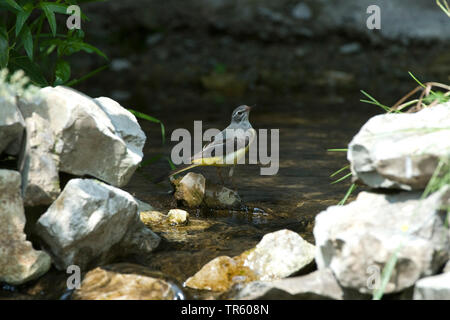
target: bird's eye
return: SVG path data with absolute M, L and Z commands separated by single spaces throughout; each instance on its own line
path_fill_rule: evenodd
M 242 111 L 238 111 L 240 112 L 237 112 L 237 115 L 242 115 Z

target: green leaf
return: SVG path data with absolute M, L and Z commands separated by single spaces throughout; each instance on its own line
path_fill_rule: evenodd
M 143 113 L 136 111 L 132 109 L 127 109 L 138 118 L 149 121 L 154 123 L 158 123 L 160 124 L 162 140 L 162 143 L 165 144 L 165 127 L 163 123 L 159 120 L 153 117 Z
M 5 68 L 8 66 L 9 58 L 9 49 L 8 34 L 6 29 L 4 26 L 0 26 L 0 68 Z
M 70 79 L 71 71 L 70 65 L 67 61 L 63 60 L 59 60 L 56 65 L 55 68 L 55 77 L 54 86 L 61 85 L 65 83 Z
M 31 9 L 19 12 L 17 15 L 16 22 L 15 31 L 16 37 L 18 36 L 21 31 L 24 24 L 30 15 L 32 11 L 32 7 Z
M 56 34 L 57 28 L 55 15 L 52 9 L 52 6 L 55 4 L 44 2 L 43 1 L 40 5 L 45 14 L 46 17 L 50 26 L 53 36 L 57 35 Z
M 58 55 L 60 56 L 64 56 L 64 55 L 68 56 L 79 51 L 84 51 L 91 54 L 91 53 L 95 53 L 107 60 L 108 60 L 107 56 L 100 50 L 97 48 L 91 45 L 84 42 L 79 38 L 67 38 L 66 40 L 62 41 L 59 42 L 58 47 Z
M 143 113 L 136 111 L 132 109 L 128 109 L 128 111 L 129 111 L 133 114 L 138 118 L 149 121 L 155 123 L 161 123 L 161 121 L 153 117 Z
M 22 7 L 18 5 L 16 1 L 14 0 L 5 0 L 7 4 L 8 4 L 15 9 L 19 11 L 23 11 Z
M 340 205 L 344 205 L 348 199 L 349 197 L 353 192 L 356 188 L 357 187 L 356 184 L 353 183 L 349 188 L 346 194 L 342 200 L 337 204 Z
M 333 177 L 345 170 L 348 169 L 349 169 L 349 167 L 351 166 L 347 165 L 343 167 L 331 174 L 330 177 Z
M 24 24 L 21 37 L 24 47 L 25 50 L 30 60 L 33 60 L 33 41 L 31 32 L 28 26 Z
M 24 56 L 22 57 L 17 57 L 13 59 L 12 58 L 11 65 L 14 67 L 11 69 L 15 70 L 20 69 L 24 70 L 27 75 L 34 84 L 42 87 L 47 86 L 48 86 L 48 83 L 43 74 L 38 64 L 32 62 L 28 57 Z
M 346 179 L 347 179 L 347 178 L 352 176 L 352 173 L 351 172 L 347 174 L 339 179 L 332 182 L 331 184 L 335 184 L 340 182 Z
M 347 152 L 348 150 L 347 148 L 343 148 L 341 149 L 327 149 L 327 151 L 332 152 Z
M 53 3 L 46 2 L 45 4 L 47 8 L 53 12 L 54 12 L 62 14 L 68 14 L 66 13 L 68 5 L 63 4 Z
M 83 81 L 88 79 L 89 78 L 102 71 L 108 67 L 108 65 L 105 65 L 98 68 L 84 76 L 79 79 L 74 79 L 72 80 L 68 83 L 66 83 L 66 86 L 73 86 Z

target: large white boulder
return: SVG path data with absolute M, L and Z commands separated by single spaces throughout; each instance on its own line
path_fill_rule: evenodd
M 410 287 L 420 278 L 432 275 L 439 271 L 448 259 L 450 248 L 450 242 L 448 230 L 445 226 L 445 213 L 440 208 L 450 205 L 450 185 L 421 200 L 421 193 L 411 192 L 406 192 L 394 195 L 388 195 L 365 192 L 361 192 L 355 201 L 345 206 L 331 206 L 316 216 L 314 232 L 316 243 L 316 263 L 319 269 L 328 268 L 332 270 L 336 278 L 343 287 L 357 290 L 361 293 L 371 294 L 375 285 L 380 283 L 380 272 L 396 252 L 398 259 L 385 291 L 387 293 L 397 292 Z
M 51 260 L 49 255 L 42 251 L 34 250 L 31 243 L 26 240 L 26 236 L 24 232 L 25 221 L 24 209 L 22 201 L 20 187 L 21 181 L 20 174 L 16 171 L 0 169 L 0 282 L 5 282 L 14 285 L 18 285 L 37 278 L 45 273 L 49 270 L 51 264 Z
M 67 184 L 57 199 L 39 219 L 36 226 L 36 233 L 44 240 L 44 245 L 52 255 L 55 264 L 58 269 L 65 269 L 71 265 L 77 265 L 83 269 L 89 266 L 108 262 L 118 256 L 139 253 L 144 254 L 150 252 L 159 245 L 160 238 L 150 230 L 140 221 L 137 204 L 132 196 L 124 191 L 96 180 L 88 179 L 72 179 Z
M 40 90 L 41 99 L 39 101 L 21 102 L 20 107 L 26 117 L 31 117 L 35 114 L 46 121 L 49 130 L 53 136 L 53 144 L 51 152 L 59 157 L 59 171 L 81 176 L 87 175 L 92 176 L 115 186 L 123 186 L 127 183 L 143 158 L 142 149 L 146 138 L 136 119 L 131 113 L 109 98 L 103 98 L 93 99 L 75 90 L 64 87 L 47 87 Z M 44 137 L 37 137 L 36 139 L 44 140 Z
M 406 113 L 398 114 L 392 113 L 374 116 L 364 125 L 350 143 L 347 156 L 351 164 L 351 170 L 354 178 L 373 188 L 392 188 L 408 190 L 417 190 L 424 189 L 436 168 L 440 158 L 450 159 L 450 101 L 430 108 L 426 108 L 416 113 Z

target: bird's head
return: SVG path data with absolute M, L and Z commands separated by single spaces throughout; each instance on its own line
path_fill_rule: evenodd
M 249 114 L 251 109 L 252 108 L 246 105 L 243 105 L 238 107 L 233 111 L 231 119 L 232 119 L 232 123 L 239 123 L 250 120 L 249 119 Z

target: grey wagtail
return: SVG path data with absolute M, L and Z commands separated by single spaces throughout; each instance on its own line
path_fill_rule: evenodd
M 249 121 L 249 115 L 251 107 L 244 105 L 238 107 L 233 111 L 230 125 L 212 138 L 212 142 L 206 144 L 200 152 L 192 156 L 189 163 L 166 174 L 155 180 L 154 183 L 159 183 L 165 179 L 198 166 L 214 166 L 218 167 L 229 166 L 234 166 L 248 151 L 249 147 L 253 142 L 256 135 L 256 131 L 252 127 Z M 233 167 L 231 167 L 229 176 L 231 177 L 233 173 Z M 223 180 L 219 170 L 219 177 Z M 216 151 L 221 151 L 218 156 Z M 231 148 L 226 146 L 233 146 Z

